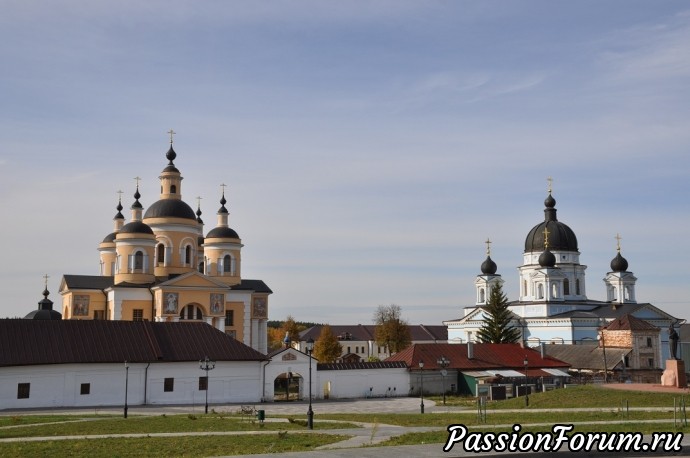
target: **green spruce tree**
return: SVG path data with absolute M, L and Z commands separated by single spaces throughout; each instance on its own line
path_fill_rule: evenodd
M 503 292 L 501 284 L 497 283 L 491 290 L 488 302 L 484 309 L 484 322 L 477 334 L 479 340 L 484 343 L 514 343 L 520 341 L 520 330 L 510 325 L 512 317 L 511 313 L 508 309 L 508 302 L 507 298 Z

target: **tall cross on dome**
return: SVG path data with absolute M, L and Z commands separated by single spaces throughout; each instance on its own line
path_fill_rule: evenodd
M 139 182 L 142 180 L 139 176 L 133 178 L 136 180 L 136 185 L 138 190 L 139 185 Z
M 546 250 L 549 246 L 549 243 L 548 236 L 550 232 L 549 233 L 548 228 L 545 227 L 543 232 L 544 236 L 544 247 Z
M 175 133 L 173 129 L 171 129 L 167 132 L 170 136 L 170 143 L 172 146 L 173 142 L 173 135 L 177 134 Z
M 43 276 L 45 285 L 45 289 L 47 289 L 47 285 L 49 276 L 50 275 L 46 274 Z
M 547 176 L 548 188 L 548 193 L 551 194 L 552 192 L 553 179 L 550 175 L 548 178 Z
M 202 199 L 202 197 L 201 196 L 197 196 L 196 198 L 198 206 L 199 207 L 200 207 L 200 203 Z
M 219 186 L 222 188 L 222 193 L 224 196 L 225 187 L 226 189 L 227 185 L 223 183 Z
M 620 253 L 621 248 L 620 243 L 621 239 L 622 239 L 618 233 L 617 233 L 615 238 L 617 241 L 617 251 Z
M 121 203 L 122 195 L 124 192 L 122 190 L 118 190 L 117 192 L 119 195 L 119 200 Z
M 488 237 L 487 240 L 485 242 L 487 246 L 487 256 L 490 256 L 490 244 L 492 243 Z

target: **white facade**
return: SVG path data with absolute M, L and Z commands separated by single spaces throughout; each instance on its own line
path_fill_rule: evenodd
M 60 407 L 123 406 L 125 399 L 125 385 L 127 385 L 127 401 L 129 406 L 151 404 L 180 404 L 205 405 L 206 392 L 199 389 L 199 379 L 207 374 L 199 368 L 199 363 L 193 361 L 169 363 L 130 363 L 127 371 L 124 364 L 61 364 L 6 367 L 0 368 L 0 405 L 5 409 Z M 209 371 L 208 403 L 224 403 L 257 402 L 261 400 L 262 368 L 265 363 L 259 361 L 237 362 L 217 361 L 214 370 Z M 21 384 L 28 384 L 28 398 L 18 399 Z M 172 391 L 166 391 L 166 378 L 172 387 Z M 87 385 L 88 394 L 81 394 Z

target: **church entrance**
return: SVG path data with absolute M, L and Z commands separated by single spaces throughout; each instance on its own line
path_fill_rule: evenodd
M 295 401 L 301 399 L 301 390 L 303 383 L 303 378 L 300 374 L 291 372 L 286 372 L 278 375 L 274 380 L 274 402 L 280 402 Z
M 203 320 L 203 312 L 202 308 L 198 305 L 192 303 L 182 308 L 179 316 L 181 320 L 199 320 L 199 321 Z

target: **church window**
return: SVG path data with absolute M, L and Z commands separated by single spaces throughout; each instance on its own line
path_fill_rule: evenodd
M 187 245 L 185 248 L 184 257 L 184 264 L 187 265 L 191 265 L 192 257 L 192 249 L 191 245 Z
M 30 383 L 19 383 L 18 385 L 17 398 L 20 399 L 28 399 L 30 396 Z
M 232 259 L 230 255 L 226 255 L 223 259 L 223 272 L 226 273 L 230 273 L 231 271 Z
M 557 298 L 558 296 L 558 285 L 554 283 L 552 286 L 552 296 L 553 298 Z
M 133 321 L 143 321 L 143 309 L 134 309 L 133 312 Z
M 200 376 L 198 381 L 199 391 L 206 391 L 208 388 L 208 377 L 204 376 Z
M 182 309 L 180 313 L 180 319 L 185 320 L 203 320 L 203 315 L 201 309 L 193 304 L 189 304 Z
M 90 383 L 82 383 L 80 386 L 80 395 L 89 395 L 90 393 Z
M 576 295 L 580 295 L 581 293 L 580 284 L 580 280 L 576 278 L 575 283 Z
M 647 337 L 647 347 L 652 347 L 652 339 L 651 337 Z
M 565 278 L 563 283 L 564 295 L 569 295 L 570 293 L 569 279 Z
M 528 290 L 528 284 L 526 280 L 523 280 L 523 295 L 525 296 L 529 295 Z
M 544 287 L 541 283 L 537 285 L 537 299 L 543 299 L 544 297 Z
M 225 317 L 225 326 L 234 326 L 234 311 L 232 310 L 226 310 Z
M 159 243 L 156 248 L 156 261 L 159 266 L 162 266 L 164 263 L 165 252 L 165 248 L 164 244 L 160 243 Z
M 173 392 L 174 390 L 174 378 L 165 378 L 164 381 L 164 392 Z
M 648 358 L 648 367 L 654 367 L 654 359 L 652 358 Z
M 349 345 L 347 348 L 347 352 L 348 354 L 351 353 L 351 348 Z
M 134 256 L 134 270 L 143 270 L 144 266 L 144 256 L 143 252 L 139 251 L 137 251 Z
M 612 289 L 612 299 L 613 301 L 617 301 L 617 288 L 614 286 Z
M 480 303 L 484 303 L 485 301 L 485 292 L 484 288 L 480 288 L 479 293 L 479 301 Z
M 201 262 L 199 262 L 198 266 L 198 270 L 200 273 L 204 273 L 204 264 L 202 260 Z
M 175 185 L 171 185 L 170 189 L 170 193 L 172 194 L 176 194 L 176 187 Z
M 105 318 L 105 311 L 101 310 L 95 310 L 94 313 L 94 320 L 104 320 Z

